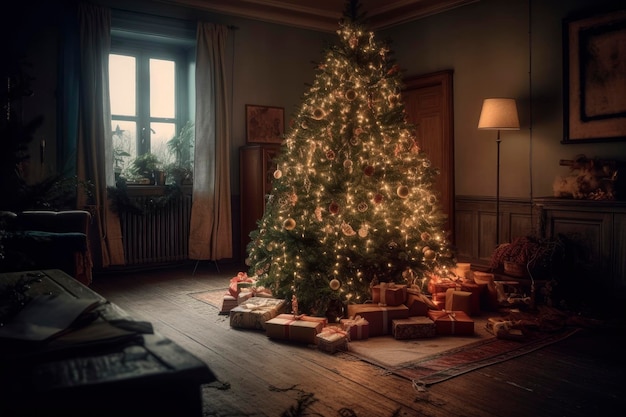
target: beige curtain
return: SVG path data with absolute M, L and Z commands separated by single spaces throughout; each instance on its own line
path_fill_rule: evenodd
M 189 244 L 189 258 L 197 260 L 217 260 L 232 257 L 232 227 L 230 177 L 231 121 L 229 97 L 230 89 L 227 81 L 226 60 L 227 37 L 229 29 L 225 26 L 200 22 L 197 29 L 195 145 L 193 194 Z
M 80 87 L 79 120 L 77 144 L 77 174 L 79 179 L 92 181 L 94 188 L 94 199 L 96 208 L 94 213 L 95 230 L 90 239 L 97 239 L 100 256 L 94 252 L 94 262 L 101 267 L 124 264 L 124 258 L 121 229 L 118 216 L 111 210 L 107 194 L 107 186 L 114 185 L 112 142 L 108 74 L 108 56 L 110 49 L 110 40 L 111 14 L 110 9 L 82 2 L 79 6 L 80 52 Z M 79 199 L 79 207 L 85 207 L 88 198 L 83 194 Z

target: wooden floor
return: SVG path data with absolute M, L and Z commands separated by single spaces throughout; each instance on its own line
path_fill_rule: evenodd
M 618 321 L 608 319 L 603 326 L 585 329 L 565 340 L 518 358 L 477 370 L 429 387 L 423 391 L 416 390 L 409 380 L 390 374 L 368 363 L 353 359 L 348 355 L 332 355 L 307 347 L 270 341 L 264 333 L 230 328 L 227 316 L 219 315 L 215 307 L 192 298 L 191 293 L 227 287 L 229 278 L 246 268 L 234 264 L 218 265 L 202 261 L 194 272 L 194 264 L 164 270 L 97 275 L 91 287 L 138 319 L 151 321 L 157 331 L 172 339 L 208 364 L 221 381 L 204 387 L 204 415 L 221 417 L 244 416 L 294 417 L 299 416 L 353 417 L 422 416 L 444 417 L 457 416 L 621 416 L 626 406 L 626 396 L 622 388 L 626 377 L 624 332 Z

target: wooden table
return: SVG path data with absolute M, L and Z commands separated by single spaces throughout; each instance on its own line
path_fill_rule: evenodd
M 153 331 L 150 323 L 133 320 L 122 310 L 60 270 L 44 270 L 0 274 L 0 293 L 21 279 L 31 281 L 26 295 L 31 299 L 39 294 L 56 294 L 73 297 L 77 300 L 93 300 L 93 307 L 81 314 L 70 330 L 41 341 L 17 340 L 4 336 L 0 341 L 0 416 L 11 416 L 198 416 L 202 416 L 202 400 L 201 385 L 217 380 L 206 364 L 170 340 Z M 5 311 L 8 303 L 0 306 L 0 312 Z

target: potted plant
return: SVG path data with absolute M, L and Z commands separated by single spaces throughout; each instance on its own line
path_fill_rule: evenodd
M 149 184 L 155 184 L 155 180 L 158 174 L 157 171 L 161 168 L 161 163 L 158 157 L 151 153 L 146 153 L 136 157 L 131 164 L 131 171 L 133 175 L 139 178 L 149 179 Z
M 191 180 L 193 176 L 193 152 L 195 135 L 193 122 L 188 121 L 181 129 L 179 133 L 167 142 L 168 149 L 175 157 L 175 162 L 171 163 L 166 166 L 166 170 L 168 177 L 172 179 L 178 185 Z

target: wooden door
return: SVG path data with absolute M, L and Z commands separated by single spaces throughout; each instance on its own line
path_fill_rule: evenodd
M 451 243 L 455 243 L 454 226 L 454 153 L 452 71 L 448 70 L 404 79 L 403 97 L 408 121 L 416 127 L 416 136 L 419 144 L 434 165 L 441 172 L 434 182 L 434 189 L 440 197 L 441 208 L 447 215 L 446 229 L 449 233 Z

